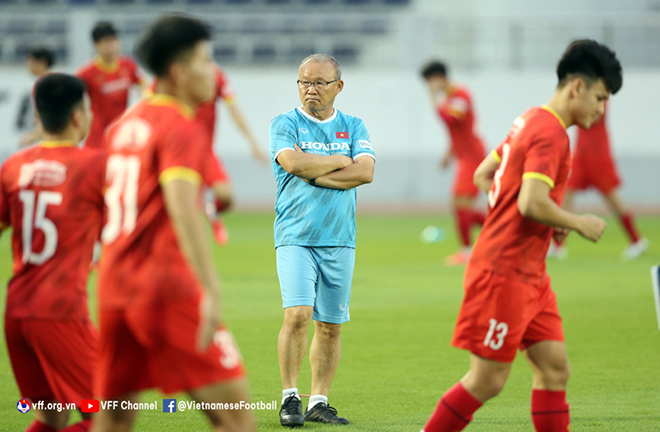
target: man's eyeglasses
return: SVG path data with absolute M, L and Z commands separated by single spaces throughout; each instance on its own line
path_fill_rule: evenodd
M 327 88 L 330 84 L 338 81 L 337 78 L 336 80 L 330 81 L 314 81 L 316 82 L 297 80 L 298 85 L 306 89 L 312 86 L 319 90 L 323 90 Z

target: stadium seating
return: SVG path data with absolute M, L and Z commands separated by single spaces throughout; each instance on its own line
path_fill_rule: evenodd
M 77 42 L 72 42 L 68 33 L 79 24 L 70 12 L 71 7 L 103 7 L 111 12 L 110 18 L 119 29 L 126 52 L 132 53 L 134 45 L 150 21 L 167 6 L 175 7 L 184 6 L 193 13 L 197 7 L 207 17 L 215 33 L 212 43 L 214 56 L 218 62 L 237 64 L 296 64 L 315 49 L 330 51 L 336 48 L 346 63 L 355 62 L 367 51 L 360 48 L 376 39 L 387 36 L 393 24 L 392 16 L 387 12 L 397 10 L 386 5 L 408 4 L 410 0 L 0 0 L 0 6 L 16 2 L 22 12 L 15 16 L 0 14 L 0 47 L 6 55 L 0 58 L 0 63 L 22 63 L 26 47 L 45 42 L 53 48 L 60 47 L 61 62 L 75 51 Z M 309 42 L 318 36 L 326 39 L 321 47 Z M 351 14 L 348 8 L 354 6 L 359 8 L 360 14 Z M 48 4 L 48 13 L 36 9 Z M 217 5 L 222 11 L 209 9 L 209 5 Z M 83 22 L 83 27 L 89 27 L 91 23 Z M 351 43 L 346 45 L 348 36 Z M 39 18 L 31 19 L 36 14 Z

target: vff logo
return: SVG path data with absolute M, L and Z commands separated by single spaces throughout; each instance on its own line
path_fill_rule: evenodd
M 177 412 L 177 400 L 175 399 L 163 399 L 163 412 L 166 413 L 172 413 Z

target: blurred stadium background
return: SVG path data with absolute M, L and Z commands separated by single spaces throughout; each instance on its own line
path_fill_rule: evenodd
M 426 61 L 434 57 L 447 61 L 452 79 L 467 85 L 475 98 L 481 133 L 488 147 L 493 148 L 504 138 L 513 119 L 531 105 L 545 103 L 553 92 L 555 64 L 566 45 L 573 39 L 588 37 L 606 43 L 616 51 L 624 67 L 624 88 L 610 104 L 609 123 L 614 150 L 624 182 L 622 198 L 639 211 L 660 212 L 660 195 L 655 190 L 660 181 L 660 158 L 659 133 L 655 122 L 660 116 L 660 0 L 557 0 L 549 3 L 517 0 L 26 0 L 0 0 L 0 162 L 16 149 L 19 135 L 15 125 L 20 100 L 34 82 L 23 65 L 26 49 L 35 44 L 50 46 L 57 52 L 57 71 L 73 71 L 94 55 L 89 33 L 96 20 L 112 20 L 121 32 L 124 53 L 131 54 L 142 29 L 159 14 L 180 10 L 206 19 L 214 29 L 213 51 L 215 59 L 226 71 L 236 91 L 239 103 L 263 148 L 268 146 L 268 123 L 276 115 L 299 105 L 296 83 L 298 62 L 312 52 L 327 52 L 343 63 L 346 86 L 336 103 L 337 108 L 363 118 L 371 134 L 378 157 L 375 182 L 359 191 L 361 208 L 383 210 L 435 210 L 447 205 L 451 173 L 439 171 L 437 161 L 447 142 L 446 132 L 432 111 L 418 68 Z M 275 201 L 275 185 L 271 169 L 252 162 L 242 136 L 221 110 L 215 146 L 233 176 L 239 209 L 268 209 Z M 590 207 L 601 205 L 594 193 L 577 202 Z

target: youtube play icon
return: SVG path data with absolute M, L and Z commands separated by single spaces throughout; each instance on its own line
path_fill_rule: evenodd
M 85 413 L 92 413 L 99 412 L 100 406 L 100 404 L 98 400 L 90 399 L 86 400 L 82 400 L 81 405 L 81 411 Z

